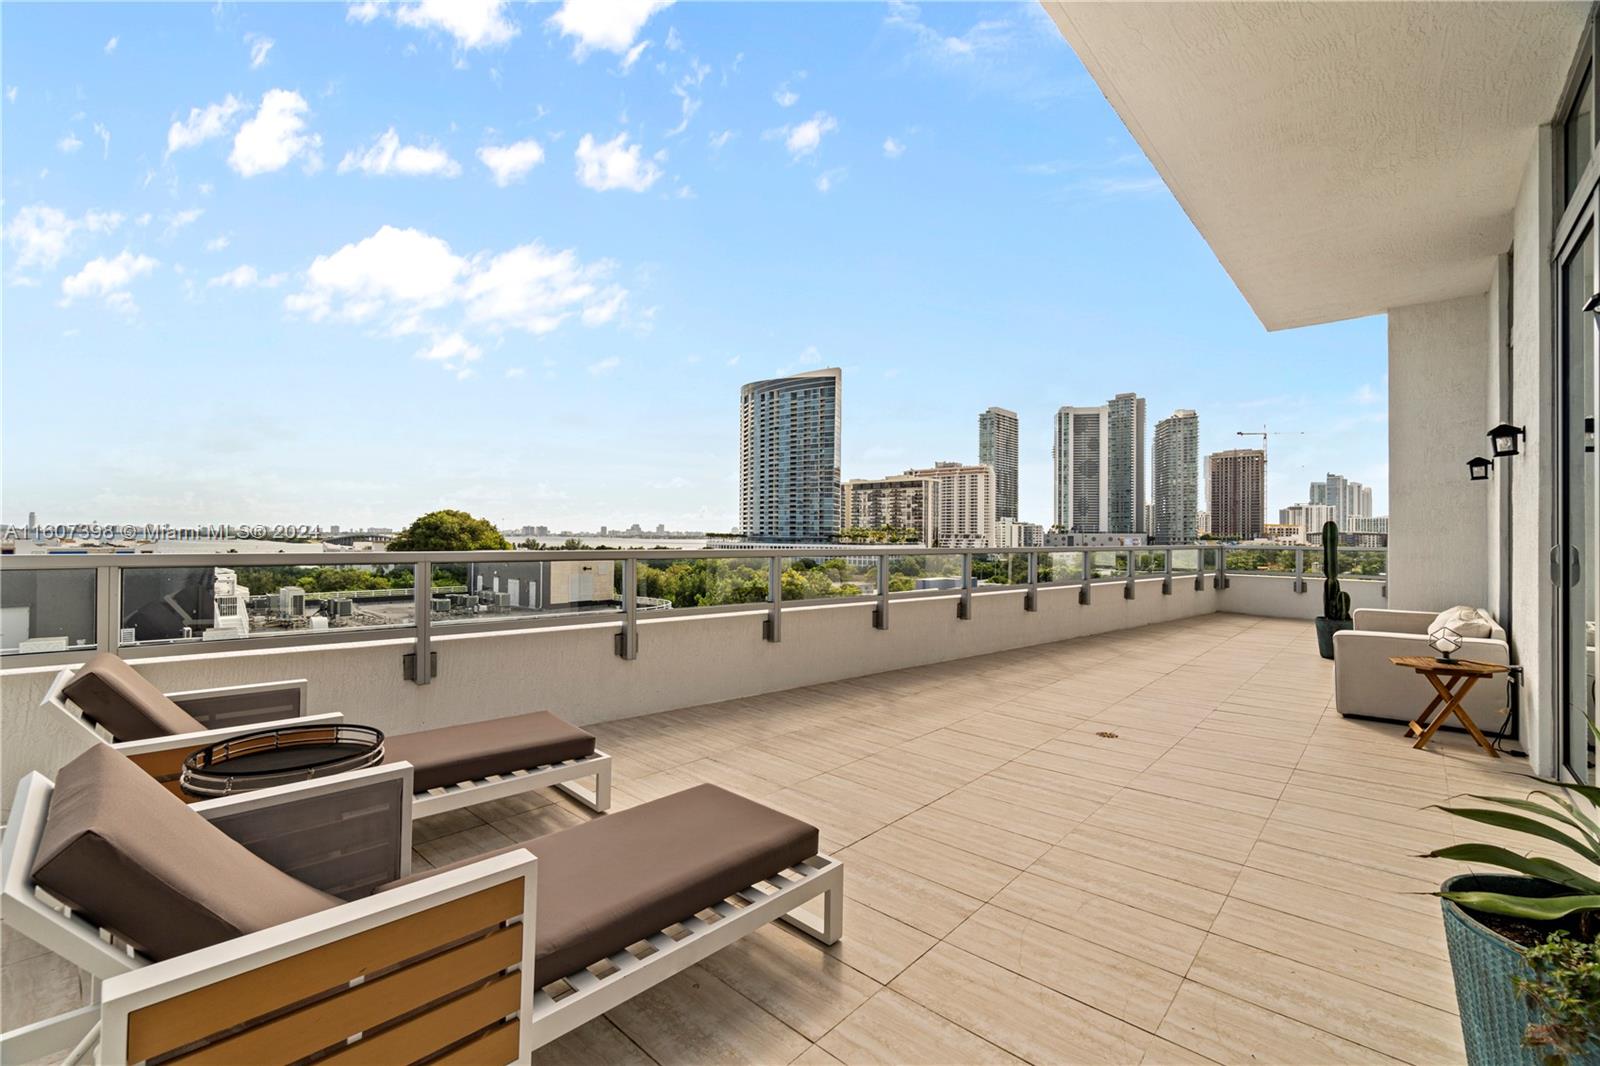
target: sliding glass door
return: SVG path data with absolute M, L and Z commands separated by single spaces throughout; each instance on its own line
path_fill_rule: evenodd
M 1596 322 L 1583 306 L 1596 292 L 1596 257 L 1595 212 L 1592 202 L 1562 248 L 1557 266 L 1559 310 L 1559 479 L 1561 504 L 1557 544 L 1552 553 L 1552 573 L 1558 589 L 1561 702 L 1560 755 L 1566 770 L 1583 783 L 1595 781 L 1595 755 L 1589 723 L 1596 719 L 1596 596 L 1600 586 L 1600 553 L 1597 549 L 1597 473 L 1594 430 L 1597 404 Z

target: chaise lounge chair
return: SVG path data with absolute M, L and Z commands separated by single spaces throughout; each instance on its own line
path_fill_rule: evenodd
M 339 712 L 308 715 L 307 682 L 294 681 L 164 694 L 125 661 L 109 653 L 99 653 L 75 670 L 59 672 L 43 700 L 131 759 L 176 794 L 184 757 L 193 751 L 243 734 L 281 726 L 338 723 L 344 718 Z M 423 817 L 541 787 L 556 787 L 597 812 L 610 808 L 611 757 L 595 748 L 595 736 L 545 711 L 385 737 L 385 762 L 412 764 L 415 791 L 414 816 Z M 572 783 L 590 777 L 596 779 L 592 791 Z
M 285 872 L 286 862 L 262 859 L 240 827 L 302 819 L 302 799 L 316 812 L 353 786 L 334 779 L 184 806 L 111 748 L 98 744 L 63 767 L 55 784 L 36 772 L 21 781 L 0 850 L 5 923 L 99 978 L 97 1003 L 0 1036 L 0 1061 L 23 1061 L 71 1046 L 73 1062 L 98 1044 L 101 1063 L 135 1062 L 179 1053 L 206 1061 L 288 1063 L 313 1055 L 332 1061 L 512 1062 L 773 920 L 785 920 L 827 945 L 842 934 L 843 866 L 817 852 L 817 829 L 716 786 L 700 786 L 463 863 L 340 896 Z M 375 767 L 344 776 L 395 783 L 393 768 Z M 821 924 L 795 909 L 822 895 Z M 409 848 L 408 832 L 387 842 Z

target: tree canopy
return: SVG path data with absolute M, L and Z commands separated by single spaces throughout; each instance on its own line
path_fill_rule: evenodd
M 397 551 L 443 551 L 510 550 L 512 546 L 490 521 L 459 510 L 444 509 L 420 516 L 391 540 L 386 550 Z

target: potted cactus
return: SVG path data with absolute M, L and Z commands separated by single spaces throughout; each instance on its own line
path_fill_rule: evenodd
M 1334 659 L 1334 633 L 1352 628 L 1349 592 L 1342 591 L 1338 577 L 1338 526 L 1330 520 L 1322 528 L 1324 586 L 1323 597 L 1324 605 L 1323 614 L 1315 619 L 1318 644 L 1322 658 Z

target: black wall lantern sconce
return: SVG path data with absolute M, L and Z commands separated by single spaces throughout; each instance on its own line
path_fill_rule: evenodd
M 1600 292 L 1597 292 L 1589 298 L 1583 306 L 1582 311 L 1594 313 L 1593 312 L 1600 311 Z
M 1492 460 L 1480 456 L 1468 460 L 1467 464 L 1470 474 L 1470 480 L 1475 481 L 1488 480 L 1492 464 Z
M 1525 436 L 1525 430 L 1521 427 L 1508 424 L 1501 424 L 1488 431 L 1487 435 L 1491 441 L 1493 457 L 1498 458 L 1514 456 L 1519 454 L 1518 438 Z

